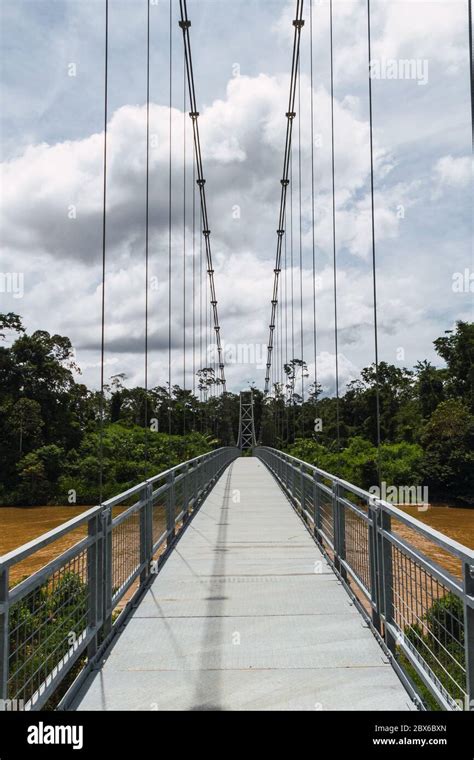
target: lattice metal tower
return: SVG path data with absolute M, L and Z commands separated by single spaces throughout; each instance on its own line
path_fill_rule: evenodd
M 250 449 L 256 446 L 256 442 L 254 420 L 254 404 L 252 390 L 248 391 L 241 391 L 240 396 L 239 435 L 237 445 L 241 450 Z

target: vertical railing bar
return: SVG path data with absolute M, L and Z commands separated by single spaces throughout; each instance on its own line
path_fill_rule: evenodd
M 175 538 L 175 486 L 174 482 L 175 478 L 175 472 L 172 470 L 167 477 L 168 488 L 167 493 L 167 546 L 168 548 Z
M 112 626 L 112 606 L 113 584 L 113 560 L 112 511 L 110 507 L 103 510 L 101 514 L 103 539 L 102 554 L 103 558 L 102 573 L 102 596 L 103 622 L 103 629 L 104 637 L 108 635 Z
M 0 569 L 0 700 L 8 700 L 9 663 L 9 567 Z
M 396 645 L 396 641 L 388 629 L 387 624 L 393 624 L 393 593 L 392 591 L 393 577 L 392 546 L 390 542 L 385 536 L 383 532 L 391 533 L 391 516 L 382 509 L 379 510 L 380 532 L 380 551 L 381 561 L 379 567 L 379 573 L 381 588 L 381 598 L 383 603 L 385 640 L 388 647 L 395 654 Z
M 151 571 L 151 565 L 153 550 L 153 514 L 152 491 L 152 485 L 147 482 L 143 489 L 142 501 L 143 503 L 140 512 L 140 563 L 145 565 L 140 574 L 140 584 L 145 583 Z
M 189 515 L 189 478 L 190 468 L 188 463 L 184 463 L 184 468 L 183 491 L 183 526 L 186 521 Z
M 337 484 L 337 482 L 333 480 L 331 483 L 332 496 L 331 497 L 331 503 L 333 523 L 333 534 L 334 556 L 336 570 L 339 572 L 340 568 L 339 557 L 339 541 L 338 518 Z
M 314 534 L 318 542 L 322 544 L 322 538 L 320 532 L 322 522 L 321 507 L 320 495 L 319 488 L 319 474 L 315 471 L 313 474 L 313 506 Z
M 302 518 L 306 521 L 305 510 L 305 505 L 304 474 L 304 466 L 302 463 L 299 469 L 300 479 L 300 496 L 301 514 Z
M 102 550 L 101 539 L 102 534 L 100 521 L 101 521 L 100 515 L 96 515 L 88 521 L 88 535 L 92 539 L 92 543 L 87 547 L 87 568 L 88 596 L 88 623 L 89 629 L 95 631 L 94 635 L 88 646 L 87 653 L 89 659 L 95 656 L 98 646 L 98 630 L 102 615 L 102 596 L 100 591 L 101 577 L 99 574 L 99 557 Z
M 341 494 L 341 487 L 339 482 L 336 487 L 336 499 L 338 507 L 339 543 L 339 555 L 341 560 L 346 561 L 346 510 L 344 504 L 342 504 L 340 500 Z M 340 571 L 343 578 L 347 580 L 347 572 L 344 566 L 342 564 Z
M 193 463 L 192 469 L 193 473 L 193 481 L 192 479 L 193 487 L 193 512 L 196 508 L 198 495 L 199 482 L 198 484 L 198 475 L 199 467 L 198 463 Z
M 379 508 L 369 499 L 368 506 L 368 510 L 369 522 L 368 527 L 369 535 L 368 539 L 369 553 L 370 579 L 372 615 L 372 622 L 376 630 L 381 633 L 380 611 L 381 612 L 379 596 L 378 571 L 377 533 L 378 517 Z
M 474 709 L 474 609 L 467 602 L 467 597 L 474 597 L 474 566 L 465 561 L 463 571 L 464 609 L 464 639 L 465 655 L 466 677 L 466 688 L 467 702 L 463 709 L 470 711 Z

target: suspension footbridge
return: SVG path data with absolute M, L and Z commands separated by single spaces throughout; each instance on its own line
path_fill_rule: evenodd
M 193 709 L 327 709 L 407 710 L 423 707 L 422 694 L 427 688 L 442 709 L 470 709 L 473 685 L 474 552 L 361 489 L 275 449 L 253 446 L 254 456 L 244 456 L 238 447 L 221 448 L 157 475 L 1 558 L 1 664 L 3 704 L 20 702 L 26 709 L 37 709 L 53 703 L 63 709 Z M 83 537 L 51 562 L 16 585 L 9 584 L 9 574 L 59 538 L 79 536 L 82 528 Z M 454 574 L 425 550 L 431 545 L 458 566 Z
M 92 675 L 74 702 L 80 710 L 137 709 L 145 710 L 328 709 L 406 710 L 413 704 L 377 641 L 275 479 L 258 457 L 241 457 L 227 467 L 189 525 L 175 550 L 129 619 L 100 671 Z
M 444 710 L 470 710 L 474 703 L 474 552 L 357 485 L 262 442 L 256 424 L 252 391 L 241 394 L 236 446 L 222 446 L 149 477 L 110 499 L 102 499 L 105 474 L 103 449 L 107 200 L 108 4 L 106 0 L 103 218 L 100 422 L 98 459 L 100 482 L 98 505 L 0 558 L 0 703 L 4 708 L 82 710 L 290 710 L 416 710 L 434 704 Z M 301 396 L 304 403 L 303 310 L 301 305 L 301 360 L 288 345 L 289 290 L 284 284 L 285 308 L 282 312 L 280 280 L 286 268 L 287 196 L 293 197 L 292 134 L 300 113 L 300 40 L 305 25 L 303 0 L 296 0 L 289 95 L 285 108 L 286 131 L 282 174 L 277 179 L 280 196 L 265 373 L 265 400 L 277 394 L 284 367 L 289 368 L 291 403 L 295 394 L 296 364 L 301 365 Z M 187 3 L 179 0 L 179 31 L 184 43 L 184 101 L 192 124 L 194 193 L 199 196 L 201 235 L 210 291 L 206 315 L 213 327 L 217 352 L 212 373 L 216 396 L 226 397 L 226 379 L 201 146 Z M 380 414 L 371 86 L 369 76 L 371 187 L 371 229 L 375 378 L 373 418 L 377 446 L 380 451 Z M 148 381 L 148 291 L 150 6 L 147 2 L 146 272 L 144 425 L 148 435 L 151 414 Z M 332 204 L 336 399 L 339 404 L 336 230 L 334 174 L 334 115 L 332 111 Z M 318 397 L 315 242 L 314 237 L 314 167 L 312 159 L 314 398 Z M 169 284 L 172 276 L 171 173 L 171 124 L 170 120 L 169 225 Z M 44 565 L 41 552 L 60 541 L 68 545 Z M 172 302 L 169 290 L 168 353 L 172 352 Z M 333 84 L 332 5 L 330 1 L 331 97 Z M 311 56 L 311 139 L 313 144 L 313 73 Z M 339 405 L 336 409 L 337 449 L 340 441 Z M 370 5 L 368 1 L 368 58 L 370 62 Z M 147 443 L 143 448 L 144 470 L 148 475 Z M 172 7 L 170 1 L 170 99 Z M 193 291 L 193 365 L 195 344 Z M 168 395 L 172 393 L 170 357 Z

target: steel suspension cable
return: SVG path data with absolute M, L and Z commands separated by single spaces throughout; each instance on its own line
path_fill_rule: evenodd
M 470 70 L 470 87 L 471 109 L 471 128 L 472 144 L 474 148 L 474 80 L 473 57 L 473 48 L 472 25 L 472 0 L 468 0 L 468 14 L 469 36 L 469 48 Z
M 192 292 L 192 358 L 193 374 L 192 391 L 194 397 L 195 395 L 196 365 L 196 289 L 196 239 L 196 194 L 195 171 L 195 154 L 193 145 L 193 159 L 192 182 L 193 191 L 192 206 Z
M 380 402 L 379 369 L 378 329 L 377 306 L 377 284 L 376 261 L 375 222 L 374 177 L 373 138 L 373 117 L 372 94 L 371 61 L 371 19 L 370 0 L 367 0 L 367 15 L 368 65 L 369 107 L 369 128 L 370 150 L 370 181 L 371 203 L 371 232 L 372 254 L 372 274 L 373 296 L 374 340 L 375 375 L 376 389 L 376 427 L 378 458 L 378 466 L 379 486 L 381 481 L 380 460 L 381 427 L 380 418 Z
M 186 183 L 186 71 L 185 62 L 183 56 L 183 392 L 186 388 L 186 192 L 187 188 Z M 183 435 L 186 431 L 186 405 L 185 396 L 183 396 Z
M 291 323 L 291 377 L 292 375 L 291 386 L 292 393 L 291 400 L 291 406 L 292 412 L 291 416 L 293 431 L 293 436 L 295 431 L 295 407 L 294 403 L 295 385 L 295 348 L 294 303 L 294 252 L 293 207 L 293 145 L 290 149 L 290 265 L 291 269 L 290 284 Z
M 338 321 L 337 298 L 337 264 L 336 241 L 336 220 L 335 197 L 335 151 L 334 128 L 334 72 L 333 49 L 333 2 L 330 0 L 330 79 L 331 83 L 330 87 L 331 99 L 331 165 L 332 187 L 332 222 L 333 244 L 333 287 L 334 309 L 334 334 L 335 358 L 336 409 L 337 443 L 337 450 L 340 451 L 340 424 L 339 401 L 339 375 L 338 352 Z
M 205 367 L 203 352 L 203 258 L 202 235 L 202 212 L 200 209 L 200 225 L 199 246 L 200 268 L 200 294 L 199 298 L 200 302 L 200 371 Z M 202 403 L 203 394 L 202 387 L 202 379 L 201 377 L 200 388 L 200 399 Z M 194 184 L 194 191 L 196 194 L 195 186 Z
M 105 405 L 104 388 L 105 350 L 105 295 L 106 273 L 106 243 L 107 191 L 107 133 L 108 111 L 108 69 L 109 25 L 109 7 L 108 0 L 105 1 L 104 79 L 104 127 L 103 160 L 102 231 L 102 279 L 101 302 L 101 340 L 100 363 L 100 395 L 99 406 L 100 422 L 99 445 L 99 500 L 102 505 L 103 493 L 103 450 Z
M 145 479 L 148 461 L 148 339 L 149 277 L 149 177 L 150 119 L 150 2 L 146 0 L 147 4 L 147 31 L 146 54 L 146 156 L 145 225 L 145 333 L 144 352 L 145 356 L 144 367 L 145 402 L 144 406 L 145 440 L 144 454 L 145 466 Z
M 286 114 L 287 122 L 282 176 L 281 181 L 281 191 L 279 215 L 277 234 L 277 246 L 274 271 L 273 290 L 271 304 L 271 312 L 267 350 L 266 374 L 265 379 L 265 394 L 268 394 L 272 359 L 276 307 L 278 299 L 279 276 L 281 272 L 282 239 L 285 234 L 284 226 L 287 190 L 290 180 L 288 175 L 293 125 L 293 121 L 295 117 L 296 74 L 298 69 L 301 30 L 305 22 L 302 17 L 303 9 L 303 0 L 297 0 L 295 17 L 293 21 L 294 31 L 288 110 Z
M 209 357 L 209 328 L 208 319 L 209 315 L 208 308 L 208 277 L 204 277 L 205 287 L 205 298 L 204 302 L 205 320 L 205 366 L 207 369 L 210 364 Z M 205 396 L 206 406 L 206 430 L 208 425 L 208 408 L 207 404 L 210 394 L 210 386 L 206 386 Z M 203 243 L 204 239 L 202 232 L 203 222 L 201 218 L 201 238 Z M 201 211 L 201 216 L 202 218 L 202 209 Z M 207 372 L 206 374 L 206 381 L 207 379 Z
M 295 360 L 295 339 L 294 316 L 294 246 L 293 223 L 293 151 L 291 147 L 290 154 L 290 270 L 290 288 L 291 320 L 291 360 Z
M 302 237 L 302 173 L 301 150 L 301 86 L 300 63 L 299 61 L 298 70 L 298 193 L 299 215 L 299 292 L 300 298 L 300 352 L 302 365 L 301 366 L 301 388 L 302 404 L 304 404 L 304 372 L 303 368 L 304 362 L 304 327 L 303 304 L 303 260 Z M 302 406 L 302 430 L 304 438 L 304 410 Z
M 207 260 L 212 312 L 218 357 L 217 360 L 223 391 L 226 387 L 225 372 L 218 314 L 218 304 L 216 294 L 210 237 L 211 232 L 209 228 L 205 188 L 206 179 L 204 180 L 198 119 L 199 115 L 197 108 L 192 58 L 189 30 L 191 23 L 188 18 L 186 0 L 180 0 L 180 7 L 181 19 L 179 23 L 183 33 L 183 37 L 190 106 L 190 115 L 192 122 L 194 143 L 196 154 L 197 182 L 199 188 L 204 228 L 203 230 Z
M 172 56 L 173 52 L 172 45 L 172 0 L 169 0 L 169 166 L 168 189 L 169 198 L 168 237 L 168 397 L 168 421 L 169 435 L 172 431 L 172 394 L 171 377 L 172 355 L 172 247 L 172 96 L 173 92 L 172 85 Z
M 186 182 L 186 75 L 185 66 L 183 60 L 183 389 L 186 389 L 186 193 L 187 189 Z
M 285 233 L 284 246 L 284 281 L 285 325 L 285 365 L 288 365 L 288 267 L 287 236 Z M 286 432 L 285 439 L 288 443 L 289 433 L 289 414 L 287 400 L 288 402 L 287 396 L 288 390 L 285 382 L 285 387 L 284 391 L 285 395 L 285 428 Z M 286 207 L 284 220 L 286 229 Z M 285 380 L 286 378 L 286 371 L 285 373 Z
M 314 365 L 314 384 L 315 392 L 317 392 L 317 317 L 316 294 L 316 261 L 315 238 L 315 183 L 314 160 L 314 86 L 313 63 L 313 0 L 310 0 L 310 84 L 311 88 L 310 103 L 310 116 L 311 124 L 310 128 L 311 142 L 311 205 L 312 227 L 312 286 L 313 308 L 313 343 Z

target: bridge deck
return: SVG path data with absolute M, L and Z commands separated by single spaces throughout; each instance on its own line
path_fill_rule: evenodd
M 373 636 L 270 473 L 256 458 L 239 458 L 224 472 L 124 629 L 100 672 L 85 686 L 77 701 L 77 709 L 186 709 L 321 709 L 410 710 L 410 700 Z

